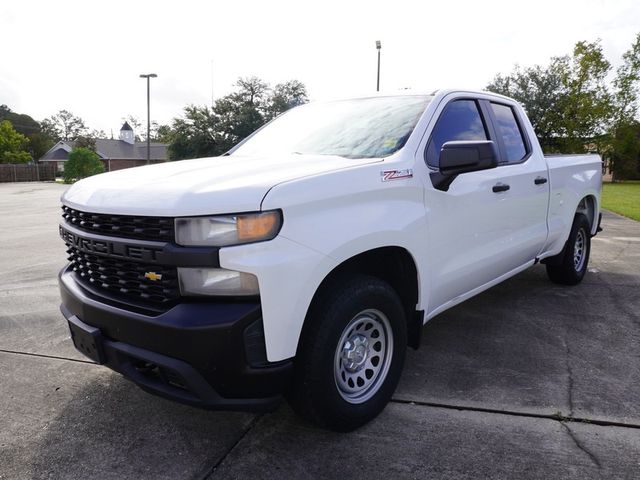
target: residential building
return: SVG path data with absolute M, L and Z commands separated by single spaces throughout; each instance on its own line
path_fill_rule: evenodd
M 120 130 L 119 139 L 95 139 L 95 150 L 105 167 L 105 172 L 138 166 L 147 165 L 147 142 L 136 141 L 135 133 L 129 123 L 125 122 Z M 37 161 L 42 162 L 55 162 L 58 172 L 62 172 L 69 153 L 74 149 L 76 142 L 72 141 L 59 141 Z M 168 161 L 167 144 L 155 142 L 150 143 L 150 163 L 157 163 Z

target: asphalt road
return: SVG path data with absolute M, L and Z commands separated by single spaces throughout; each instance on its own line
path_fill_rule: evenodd
M 403 378 L 394 399 L 379 418 L 355 432 L 341 435 L 320 430 L 299 421 L 285 404 L 274 413 L 262 415 L 202 411 L 148 395 L 117 374 L 89 362 L 73 349 L 60 313 L 56 275 L 65 262 L 64 248 L 57 234 L 59 198 L 65 187 L 54 184 L 0 184 L 0 479 L 47 478 L 98 479 L 313 478 L 472 478 L 537 479 L 640 478 L 640 223 L 605 212 L 602 233 L 593 240 L 590 270 L 581 286 L 565 288 L 550 283 L 540 265 L 435 318 L 425 328 L 421 350 L 409 352 Z

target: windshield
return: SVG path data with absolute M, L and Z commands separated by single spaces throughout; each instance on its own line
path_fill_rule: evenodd
M 421 115 L 432 98 L 428 96 L 395 96 L 367 98 L 321 103 L 313 103 L 292 109 L 270 123 L 234 151 L 232 155 L 255 156 L 279 154 L 309 154 L 334 155 L 352 158 L 371 158 L 388 156 L 403 147 Z

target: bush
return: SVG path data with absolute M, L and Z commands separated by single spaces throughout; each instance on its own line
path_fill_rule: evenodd
M 0 163 L 7 163 L 11 164 L 26 163 L 30 162 L 33 158 L 25 149 L 29 141 L 27 137 L 16 131 L 8 120 L 0 121 Z
M 97 174 L 104 172 L 104 166 L 95 152 L 85 147 L 79 147 L 70 152 L 68 159 L 65 163 L 64 172 L 64 183 L 70 183 Z

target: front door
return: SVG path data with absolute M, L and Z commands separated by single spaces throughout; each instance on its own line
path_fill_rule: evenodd
M 534 153 L 517 119 L 517 113 L 511 105 L 493 104 L 488 101 L 464 98 L 451 101 L 444 108 L 435 126 L 427 146 L 426 159 L 430 167 L 437 168 L 439 152 L 443 143 L 453 140 L 493 140 L 499 147 L 500 163 L 497 168 L 458 175 L 446 191 L 427 187 L 425 198 L 428 222 L 430 269 L 432 290 L 429 305 L 430 312 L 454 299 L 488 283 L 534 260 L 544 243 L 547 235 L 546 221 L 549 183 L 535 180 L 547 178 L 546 162 L 539 151 Z

